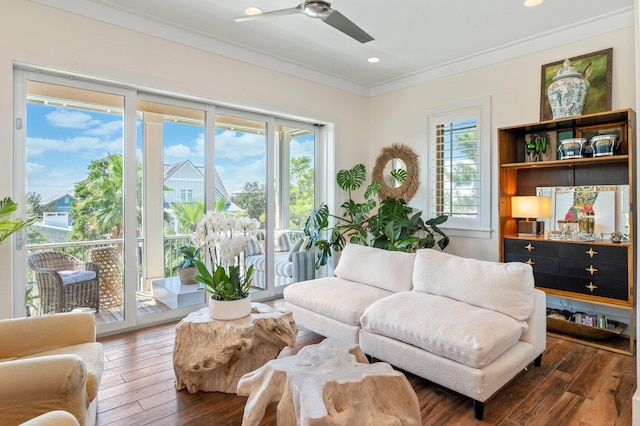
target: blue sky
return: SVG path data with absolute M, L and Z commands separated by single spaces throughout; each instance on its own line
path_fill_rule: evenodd
M 29 103 L 27 107 L 27 191 L 41 193 L 43 201 L 73 190 L 75 183 L 85 178 L 87 166 L 92 161 L 110 154 L 122 153 L 123 142 L 122 138 L 123 126 L 121 117 L 117 115 Z M 228 192 L 240 191 L 246 182 L 264 182 L 266 149 L 263 135 L 216 130 L 216 167 Z M 164 128 L 164 160 L 166 164 L 189 160 L 200 166 L 204 161 L 204 127 L 166 122 Z M 291 143 L 291 156 L 296 157 L 305 155 L 313 158 L 313 138 L 308 136 Z M 138 140 L 141 140 L 141 126 L 138 122 Z

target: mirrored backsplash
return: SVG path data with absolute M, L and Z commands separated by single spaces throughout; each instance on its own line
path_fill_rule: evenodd
M 537 187 L 537 195 L 550 197 L 552 205 L 550 218 L 538 218 L 545 223 L 545 238 L 572 240 L 609 240 L 612 234 L 620 231 L 626 238 L 629 233 L 629 218 L 630 210 L 629 185 L 604 185 L 600 186 Z M 593 234 L 587 235 L 580 230 L 579 222 L 586 214 L 593 218 Z

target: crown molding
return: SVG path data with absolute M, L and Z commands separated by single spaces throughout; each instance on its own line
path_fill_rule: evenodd
M 100 4 L 94 1 L 80 0 L 30 0 L 36 3 L 48 6 L 138 32 L 199 49 L 208 52 L 321 84 L 368 97 L 376 96 L 516 58 L 547 49 L 582 40 L 635 25 L 634 7 L 630 7 L 539 35 L 500 46 L 393 79 L 380 84 L 368 86 L 299 64 L 286 58 L 272 56 L 188 29 Z

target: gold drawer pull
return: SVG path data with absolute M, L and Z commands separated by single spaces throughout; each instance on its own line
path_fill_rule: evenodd
M 590 247 L 589 251 L 586 251 L 585 253 L 590 255 L 591 258 L 593 258 L 593 256 L 598 254 L 598 252 L 592 249 L 594 248 Z
M 528 264 L 533 266 L 536 263 L 530 258 L 525 262 Z
M 525 250 L 526 249 L 530 252 L 536 248 L 529 242 L 527 246 L 525 246 Z
M 595 286 L 591 281 L 590 284 L 584 287 L 589 288 L 592 293 L 593 293 L 593 290 L 598 288 L 599 287 Z
M 590 267 L 585 269 L 585 270 L 590 272 L 591 275 L 593 275 L 595 271 L 596 273 L 598 270 L 598 269 L 593 267 L 593 265 L 590 265 Z

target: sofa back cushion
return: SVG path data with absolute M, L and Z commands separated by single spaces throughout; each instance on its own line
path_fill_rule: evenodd
M 460 257 L 430 249 L 417 250 L 415 266 L 413 272 L 413 282 L 414 290 L 426 293 L 448 297 L 473 305 L 503 313 L 521 321 L 528 319 L 532 313 L 534 302 L 534 281 L 532 267 L 527 264 L 518 262 L 508 263 L 503 263 L 484 261 Z
M 416 254 L 391 251 L 348 243 L 341 252 L 340 260 L 334 272 L 337 277 L 370 285 L 393 292 L 412 290 L 412 277 Z

